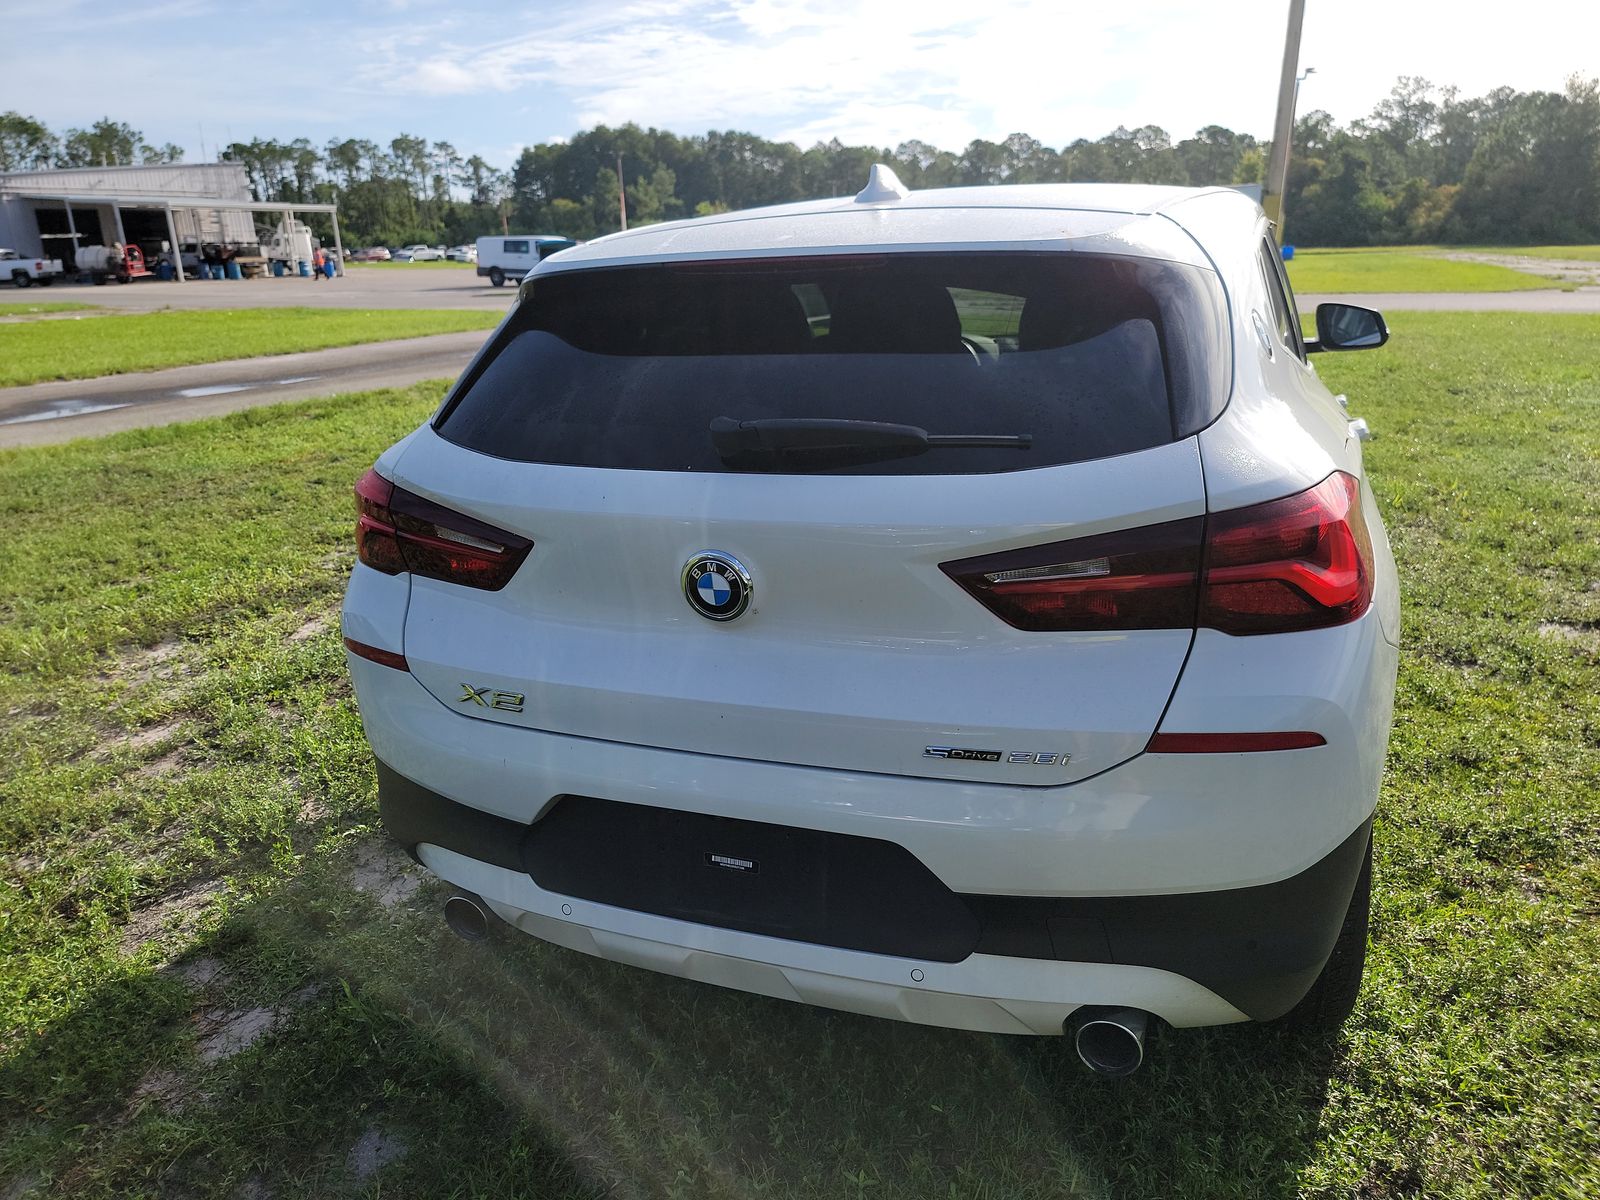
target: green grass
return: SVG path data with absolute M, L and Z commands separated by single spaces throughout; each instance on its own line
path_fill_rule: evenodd
M 0 317 L 17 316 L 26 316 L 49 313 L 80 311 L 93 311 L 96 306 L 74 302 L 64 302 L 12 303 L 0 303 Z
M 383 446 L 426 416 L 442 384 L 284 406 L 0 457 L 0 1152 L 0 1196 L 392 1196 L 940 1198 L 1181 1197 L 1544 1198 L 1600 1195 L 1600 538 L 1600 316 L 1396 314 L 1388 348 L 1318 359 L 1320 373 L 1376 431 L 1366 456 L 1403 572 L 1405 635 L 1390 762 L 1376 829 L 1375 905 L 1369 971 L 1360 1006 L 1336 1045 L 1323 1047 L 1259 1027 L 1159 1032 L 1142 1073 L 1116 1084 L 1085 1075 L 1065 1042 L 957 1033 L 842 1015 L 652 975 L 509 935 L 484 948 L 455 943 L 437 917 L 443 890 L 414 880 L 376 834 L 373 773 L 342 662 L 335 612 L 352 557 L 350 483 Z M 252 1009 L 266 1031 L 239 1052 L 207 1062 L 201 1049 Z M 364 1136 L 404 1152 L 363 1180 L 353 1150 Z
M 1394 249 L 1372 250 L 1326 250 L 1297 248 L 1295 256 L 1285 264 L 1296 292 L 1313 293 L 1489 292 L 1546 289 L 1561 286 L 1551 279 L 1492 264 L 1453 261 L 1423 253 Z
M 209 311 L 173 311 L 68 321 L 43 321 L 13 326 L 4 330 L 5 352 L 0 355 L 0 387 L 57 379 L 79 379 L 126 372 L 308 350 L 466 330 L 489 329 L 502 314 L 447 310 L 371 310 L 302 308 Z

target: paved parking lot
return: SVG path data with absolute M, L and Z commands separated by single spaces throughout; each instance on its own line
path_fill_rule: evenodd
M 504 310 L 516 295 L 512 284 L 496 289 L 470 266 L 451 268 L 364 267 L 351 265 L 344 276 L 330 281 L 296 277 L 175 282 L 143 279 L 124 285 L 109 283 L 104 286 L 59 282 L 47 288 L 5 291 L 5 300 L 74 301 L 127 311 L 150 311 L 165 308 L 219 309 L 273 307 L 414 308 Z

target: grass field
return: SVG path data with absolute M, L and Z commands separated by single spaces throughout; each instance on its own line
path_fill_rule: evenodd
M 1343 1038 L 1327 1048 L 1259 1027 L 1160 1032 L 1144 1071 L 1121 1083 L 1088 1077 L 1065 1042 L 963 1034 L 840 1015 L 652 975 L 514 937 L 470 948 L 444 932 L 442 895 L 375 833 L 374 779 L 343 665 L 336 610 L 352 557 L 350 484 L 384 445 L 425 417 L 443 385 L 251 410 L 227 418 L 0 456 L 0 1057 L 0 1197 L 441 1196 L 783 1198 L 1339 1197 L 1570 1198 L 1600 1192 L 1600 537 L 1600 316 L 1403 314 L 1385 350 L 1319 359 L 1319 371 L 1376 430 L 1367 458 L 1403 571 L 1406 632 L 1390 766 L 1376 829 L 1375 910 L 1367 987 Z
M 1484 292 L 1544 289 L 1562 286 L 1556 281 L 1498 265 L 1455 261 L 1404 248 L 1370 250 L 1340 249 L 1331 250 L 1301 249 L 1285 264 L 1295 291 L 1310 293 Z
M 96 306 L 74 302 L 6 302 L 0 304 L 0 317 L 19 316 L 28 316 L 49 313 L 80 311 L 92 311 Z
M 65 321 L 35 322 L 6 329 L 4 354 L 0 354 L 0 387 L 58 379 L 74 379 L 255 356 L 279 354 L 465 330 L 493 328 L 502 314 L 443 310 L 365 310 L 305 308 L 177 311 Z

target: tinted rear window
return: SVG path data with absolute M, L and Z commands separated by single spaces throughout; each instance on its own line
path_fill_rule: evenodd
M 752 468 L 720 459 L 707 430 L 713 419 L 825 418 L 915 425 L 932 434 L 1030 434 L 1031 448 L 937 448 L 914 457 L 772 468 L 866 474 L 957 474 L 1029 469 L 1132 452 L 1176 441 L 1210 422 L 1226 402 L 1230 373 L 1221 292 L 1210 272 L 1152 260 L 1071 254 L 962 254 L 792 259 L 577 270 L 537 278 L 474 371 L 458 386 L 435 425 L 441 435 L 459 445 L 502 458 L 595 467 L 712 472 Z

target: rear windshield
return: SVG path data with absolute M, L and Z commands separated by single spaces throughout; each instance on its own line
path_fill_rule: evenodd
M 1220 290 L 1211 272 L 1153 260 L 1067 253 L 958 254 L 824 257 L 575 270 L 536 278 L 488 351 L 454 392 L 435 424 L 440 435 L 462 447 L 511 460 L 641 470 L 878 474 L 961 474 L 1030 469 L 1122 454 L 1177 441 L 1211 422 L 1226 401 L 1231 375 Z M 846 420 L 913 426 L 932 434 L 1025 436 L 1028 446 L 936 446 L 920 453 L 784 456 L 762 463 L 720 457 L 708 428 L 717 417 L 739 421 Z

